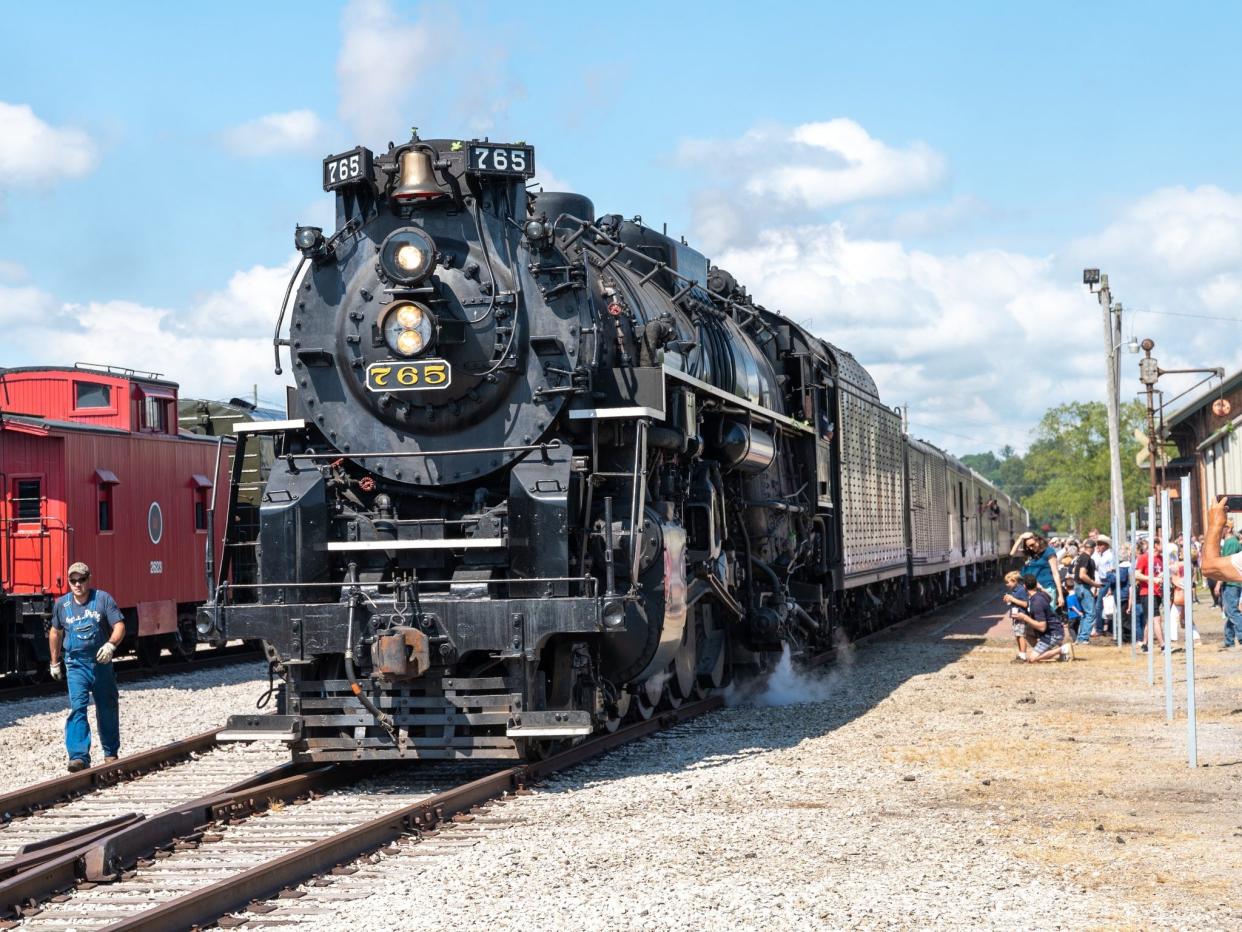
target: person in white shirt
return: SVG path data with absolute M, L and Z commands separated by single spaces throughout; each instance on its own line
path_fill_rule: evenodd
M 1113 590 L 1104 588 L 1107 582 L 1107 577 L 1114 572 L 1116 564 L 1115 556 L 1111 548 L 1111 539 L 1105 535 L 1097 535 L 1096 545 L 1092 560 L 1095 583 L 1100 587 L 1097 591 L 1096 607 L 1093 617 L 1092 634 L 1104 634 L 1110 629 L 1111 623 L 1108 619 L 1115 612 L 1105 609 L 1115 601 L 1110 594 Z

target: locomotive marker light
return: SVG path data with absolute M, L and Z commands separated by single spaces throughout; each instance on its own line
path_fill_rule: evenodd
M 311 226 L 304 226 L 298 225 L 295 230 L 295 246 L 305 258 L 313 258 L 322 253 L 325 243 L 322 228 Z
M 395 231 L 385 238 L 380 249 L 380 259 L 384 272 L 394 280 L 404 284 L 415 284 L 430 274 L 436 263 L 436 248 L 430 236 L 418 228 L 407 227 Z

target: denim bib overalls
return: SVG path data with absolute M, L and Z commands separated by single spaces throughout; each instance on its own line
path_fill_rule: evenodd
M 119 728 L 118 695 L 112 663 L 102 664 L 95 662 L 95 653 L 110 638 L 110 631 L 96 607 L 98 595 L 93 589 L 89 600 L 84 606 L 76 605 L 71 594 L 67 596 L 63 609 L 65 670 L 70 700 L 70 710 L 65 726 L 65 741 L 69 759 L 90 763 L 91 736 L 87 712 L 90 695 L 94 695 L 100 742 L 105 757 L 118 755 L 119 746 Z M 74 610 L 81 612 L 74 617 L 69 614 Z

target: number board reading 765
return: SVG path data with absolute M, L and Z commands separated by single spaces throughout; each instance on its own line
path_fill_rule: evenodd
M 366 388 L 374 392 L 385 392 L 446 389 L 451 383 L 451 365 L 443 359 L 427 359 L 409 362 L 392 360 L 373 363 L 366 368 Z
M 476 144 L 469 145 L 468 156 L 468 169 L 471 173 L 494 175 L 510 175 L 529 178 L 534 176 L 534 150 L 531 146 L 512 145 Z

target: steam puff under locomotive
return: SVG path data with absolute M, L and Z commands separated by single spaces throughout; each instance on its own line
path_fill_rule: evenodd
M 881 403 L 872 378 L 850 355 L 753 302 L 733 277 L 684 244 L 616 214 L 596 219 L 592 203 L 581 195 L 527 192 L 535 152 L 527 145 L 415 138 L 377 157 L 364 147 L 324 160 L 324 187 L 336 195 L 336 233 L 300 226 L 294 239 L 304 258 L 290 284 L 288 346 L 294 380 L 288 422 L 250 425 L 239 437 L 275 436 L 278 448 L 252 535 L 228 519 L 220 582 L 199 623 L 210 637 L 262 638 L 281 685 L 279 714 L 237 718 L 231 736 L 281 735 L 302 759 L 523 757 L 685 700 L 766 668 L 783 649 L 806 655 L 947 598 L 990 572 L 1028 520 L 1024 510 L 940 450 L 904 437 L 899 416 Z M 241 553 L 257 554 L 258 583 L 228 582 Z M 234 474 L 231 510 L 243 484 Z

